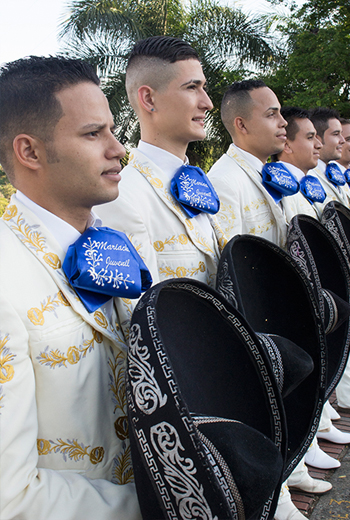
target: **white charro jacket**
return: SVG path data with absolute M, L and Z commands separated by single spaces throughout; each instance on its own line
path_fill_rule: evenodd
M 126 346 L 115 309 L 111 305 L 108 313 L 103 308 L 89 314 L 68 283 L 61 267 L 65 253 L 47 229 L 30 210 L 13 196 L 0 222 L 0 380 L 1 384 L 0 405 L 0 455 L 1 471 L 0 496 L 1 520 L 16 518 L 34 520 L 141 520 L 133 479 L 126 415 L 124 379 L 126 356 Z
M 287 222 L 281 206 L 277 204 L 265 189 L 262 184 L 261 174 L 251 165 L 237 147 L 231 144 L 228 150 L 213 166 L 208 173 L 209 178 L 213 185 L 219 197 L 221 205 L 217 217 L 225 235 L 229 238 L 239 234 L 251 234 L 260 236 L 280 246 L 285 248 L 287 231 Z
M 212 232 L 210 236 L 206 233 L 195 218 L 189 219 L 170 192 L 170 181 L 163 171 L 158 167 L 138 149 L 132 149 L 130 155 L 129 164 L 123 169 L 119 197 L 113 202 L 93 208 L 107 226 L 125 232 L 145 262 L 152 275 L 153 284 L 169 278 L 188 277 L 201 281 L 215 288 L 216 273 L 220 250 L 226 245 L 226 239 L 215 217 L 209 216 Z

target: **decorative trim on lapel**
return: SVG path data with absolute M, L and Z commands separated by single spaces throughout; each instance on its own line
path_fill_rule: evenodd
M 209 255 L 217 262 L 218 260 L 218 253 L 216 250 L 214 239 L 210 245 L 207 238 L 203 233 L 201 228 L 194 219 L 189 219 L 178 202 L 173 197 L 168 186 L 170 187 L 170 182 L 165 176 L 161 169 L 156 166 L 137 149 L 132 149 L 128 164 L 137 170 L 150 184 L 158 196 L 179 219 L 185 227 L 192 241 L 198 248 L 202 252 Z
M 125 342 L 118 324 L 110 321 L 101 308 L 93 313 L 88 313 L 81 301 L 69 283 L 62 269 L 62 265 L 64 257 L 64 253 L 58 244 L 47 229 L 29 209 L 17 200 L 14 194 L 2 217 L 3 221 L 22 243 L 38 260 L 46 269 L 64 296 L 75 311 L 88 323 L 95 329 L 102 333 L 114 342 L 121 346 L 122 349 L 126 349 Z
M 311 172 L 314 172 L 322 184 L 325 189 L 328 199 L 322 204 L 324 205 L 331 200 L 336 200 L 347 206 L 349 201 L 347 199 L 346 193 L 341 190 L 341 188 L 334 185 L 327 179 L 325 175 L 317 165 Z
M 264 195 L 268 203 L 275 218 L 277 227 L 282 235 L 282 241 L 284 245 L 286 242 L 287 234 L 287 230 L 288 224 L 285 216 L 283 211 L 279 205 L 278 205 L 267 191 L 262 184 L 262 178 L 260 174 L 253 168 L 250 165 L 242 155 L 236 150 L 235 146 L 231 144 L 227 152 L 226 152 L 229 157 L 236 162 L 239 167 L 245 172 Z

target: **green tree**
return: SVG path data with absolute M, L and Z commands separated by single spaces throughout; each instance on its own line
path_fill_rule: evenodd
M 349 61 L 350 41 L 350 12 L 348 0 L 340 2 L 336 2 L 332 0 L 309 0 L 298 10 L 294 5 L 292 14 L 286 25 L 279 27 L 286 40 L 285 53 L 280 62 L 276 64 L 274 71 L 265 77 L 266 82 L 276 93 L 283 104 L 298 105 L 305 108 L 311 108 L 319 106 L 328 106 L 336 109 L 345 117 L 350 117 L 350 65 Z M 276 3 L 280 0 L 270 0 Z
M 118 138 L 122 143 L 135 144 L 140 136 L 135 116 L 128 103 L 125 90 L 125 68 L 128 55 L 135 42 L 139 39 L 153 35 L 168 35 L 182 38 L 190 43 L 199 52 L 208 84 L 209 92 L 215 107 L 207 117 L 208 139 L 202 143 L 192 143 L 189 149 L 190 160 L 207 168 L 227 147 L 229 140 L 220 120 L 220 106 L 223 93 L 232 81 L 241 79 L 260 70 L 267 70 L 275 53 L 272 38 L 269 33 L 268 28 L 262 19 L 249 17 L 239 10 L 220 5 L 219 0 L 193 0 L 187 3 L 177 0 L 74 0 L 69 4 L 70 15 L 62 24 L 61 37 L 67 42 L 66 51 L 69 55 L 87 60 L 94 65 L 99 74 L 103 79 L 103 86 L 118 128 Z
M 0 216 L 2 215 L 10 199 L 11 195 L 15 192 L 15 188 L 11 185 L 7 179 L 6 175 L 2 168 L 0 166 Z

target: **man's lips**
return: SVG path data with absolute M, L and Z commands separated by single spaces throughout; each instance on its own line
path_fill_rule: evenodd
M 277 138 L 285 141 L 287 139 L 286 134 L 287 133 L 280 133 L 282 134 L 277 134 L 276 136 Z

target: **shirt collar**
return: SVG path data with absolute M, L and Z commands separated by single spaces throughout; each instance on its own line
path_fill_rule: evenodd
M 278 161 L 282 164 L 291 172 L 298 182 L 304 178 L 305 176 L 305 175 L 303 171 L 294 165 L 290 163 L 282 161 Z
M 321 173 L 325 173 L 326 169 L 326 163 L 324 162 L 320 159 L 319 158 L 318 163 L 317 167 L 323 172 Z
M 263 166 L 263 162 L 255 156 L 248 152 L 240 148 L 233 143 L 230 145 L 232 146 L 238 150 L 244 157 L 250 165 L 251 166 L 256 170 L 261 173 Z
M 188 158 L 186 157 L 184 163 L 180 158 L 165 150 L 140 140 L 138 145 L 138 149 L 159 168 L 160 168 L 170 181 L 177 170 L 184 164 L 188 165 Z
M 338 162 L 334 160 L 335 161 L 329 161 L 332 163 L 336 164 L 338 166 L 342 173 L 344 173 L 346 170 L 346 168 Z
M 57 216 L 38 205 L 21 192 L 17 190 L 16 196 L 19 201 L 35 214 L 51 233 L 62 248 L 65 253 L 67 252 L 69 246 L 77 240 L 81 235 L 81 233 L 68 223 Z M 88 220 L 87 227 L 96 226 L 101 226 L 102 222 L 96 214 L 92 210 Z

